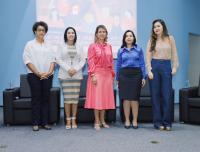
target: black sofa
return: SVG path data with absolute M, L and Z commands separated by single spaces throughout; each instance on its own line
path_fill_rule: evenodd
M 88 77 L 89 76 L 85 75 L 84 74 L 83 79 L 81 83 L 81 86 L 80 90 L 79 99 L 77 115 L 77 122 L 80 123 L 93 123 L 94 121 L 94 114 L 93 109 L 85 109 L 84 106 L 86 98 L 86 94 L 87 82 Z M 116 109 L 111 109 L 113 110 L 106 110 L 105 117 L 106 122 L 115 122 L 116 120 Z M 114 94 L 115 102 L 116 104 L 116 90 L 114 90 Z M 64 111 L 64 122 L 66 122 L 66 116 Z
M 28 125 L 32 124 L 32 117 L 31 100 L 31 96 L 30 87 L 27 78 L 27 74 L 23 74 L 21 75 L 20 76 L 20 87 L 11 89 L 5 89 L 3 92 L 3 112 L 4 124 L 7 125 L 19 125 L 24 124 Z M 49 123 L 51 124 L 55 124 L 59 122 L 60 118 L 60 88 L 54 87 L 52 87 L 50 92 L 49 107 Z
M 152 122 L 153 120 L 152 106 L 150 94 L 149 82 L 147 78 L 145 86 L 141 89 L 140 99 L 139 104 L 138 121 L 139 122 Z M 173 88 L 172 96 L 173 104 L 171 105 L 172 109 L 171 114 L 171 120 L 174 121 L 174 90 Z M 120 103 L 120 113 L 121 121 L 124 122 L 124 114 L 122 100 Z M 132 120 L 132 112 L 130 115 L 130 119 Z
M 200 77 L 199 80 L 199 85 L 194 87 L 184 88 L 180 89 L 179 92 L 179 116 L 180 122 L 195 124 L 200 124 Z

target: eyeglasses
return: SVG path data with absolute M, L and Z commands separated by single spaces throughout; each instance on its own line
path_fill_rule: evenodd
M 38 28 L 37 31 L 38 32 L 45 32 L 47 30 Z

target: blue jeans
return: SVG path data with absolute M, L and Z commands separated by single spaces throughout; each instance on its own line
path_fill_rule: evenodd
M 151 64 L 152 66 L 153 80 L 150 80 L 150 87 L 152 104 L 153 112 L 153 119 L 154 127 L 157 128 L 161 126 L 161 125 L 167 127 L 171 127 L 171 116 L 170 111 L 171 113 L 172 97 L 172 83 L 171 64 L 170 60 L 152 59 Z

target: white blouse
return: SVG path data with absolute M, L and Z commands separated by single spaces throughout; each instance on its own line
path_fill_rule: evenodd
M 50 64 L 53 62 L 55 62 L 55 58 L 53 46 L 49 43 L 45 41 L 42 44 L 37 42 L 36 39 L 35 39 L 28 42 L 27 43 L 24 49 L 23 56 L 23 60 L 25 65 L 29 64 L 27 63 L 32 63 L 39 72 L 48 72 L 49 68 L 50 68 Z M 28 73 L 32 73 L 32 72 L 27 66 L 27 69 Z
M 85 59 L 83 55 L 83 49 L 79 46 L 78 45 L 72 46 L 68 46 L 67 44 L 63 44 L 58 48 L 57 53 L 56 62 L 60 67 L 58 75 L 59 80 L 60 79 L 82 79 L 82 69 L 85 63 Z M 71 77 L 68 73 L 68 70 L 72 68 L 74 69 L 78 72 L 76 74 Z

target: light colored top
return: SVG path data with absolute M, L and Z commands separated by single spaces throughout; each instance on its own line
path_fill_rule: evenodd
M 112 48 L 110 44 L 106 43 L 102 44 L 98 43 L 91 43 L 88 49 L 88 71 L 89 75 L 94 74 L 96 69 L 99 68 L 107 69 L 111 71 L 114 78 L 115 72 L 114 74 L 113 63 Z
M 149 40 L 147 45 L 146 58 L 146 65 L 148 72 L 150 72 L 152 68 L 151 65 L 151 61 L 152 59 L 156 59 L 171 60 L 172 62 L 172 68 L 173 68 L 177 69 L 179 65 L 178 56 L 175 41 L 173 37 L 174 36 L 169 36 L 169 39 L 165 39 L 164 41 L 157 41 L 156 44 L 155 51 L 150 51 L 151 43 L 151 41 Z
M 49 43 L 45 41 L 42 43 L 37 42 L 37 41 L 35 38 L 34 40 L 28 41 L 24 49 L 23 56 L 23 60 L 25 65 L 29 64 L 27 63 L 32 63 L 39 72 L 48 72 L 51 64 L 53 62 L 55 62 L 54 51 L 53 46 Z M 27 66 L 27 71 L 28 73 L 32 73 L 32 72 Z
M 56 63 L 60 66 L 58 76 L 59 79 L 82 79 L 82 69 L 85 63 L 85 59 L 83 55 L 83 50 L 80 46 L 76 45 L 74 46 L 70 46 L 66 44 L 64 44 L 59 47 L 58 48 L 57 52 Z M 72 69 L 72 68 L 76 70 L 78 72 L 71 77 L 68 72 L 68 70 Z

